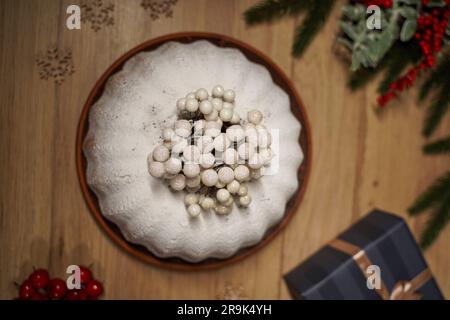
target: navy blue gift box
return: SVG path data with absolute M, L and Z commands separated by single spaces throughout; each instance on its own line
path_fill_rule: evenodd
M 374 210 L 294 269 L 284 276 L 287 285 L 294 299 L 386 299 L 445 299 L 431 274 L 419 248 L 405 222 L 402 218 L 379 210 Z M 368 285 L 368 279 L 372 280 L 378 276 L 381 281 L 381 287 L 374 282 L 375 287 Z M 373 268 L 378 269 L 380 274 L 376 274 Z

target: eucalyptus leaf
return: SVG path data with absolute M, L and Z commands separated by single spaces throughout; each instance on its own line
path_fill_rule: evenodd
M 408 41 L 413 38 L 417 28 L 417 20 L 409 19 L 405 21 L 403 25 L 400 33 L 400 37 L 401 41 L 405 42 Z
M 404 6 L 400 8 L 399 11 L 402 16 L 407 19 L 417 19 L 419 15 L 416 9 L 413 8 L 408 6 Z
M 445 2 L 442 0 L 430 0 L 426 6 L 431 8 L 436 7 L 443 7 L 445 6 Z
M 396 0 L 399 2 L 404 3 L 410 5 L 418 5 L 418 4 L 420 0 Z
M 356 40 L 357 38 L 357 34 L 354 28 L 354 26 L 349 23 L 345 22 L 342 22 L 341 24 L 341 28 L 346 35 L 352 40 Z

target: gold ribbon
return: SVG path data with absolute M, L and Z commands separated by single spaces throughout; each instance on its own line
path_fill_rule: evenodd
M 432 278 L 431 271 L 427 268 L 412 279 L 408 281 L 405 280 L 399 281 L 394 285 L 392 292 L 389 292 L 383 280 L 381 280 L 380 288 L 375 288 L 375 290 L 383 300 L 420 300 L 422 296 L 417 290 Z M 368 257 L 364 250 L 357 246 L 339 239 L 335 239 L 328 244 L 334 249 L 350 255 L 357 264 L 364 276 L 366 276 L 366 271 L 369 266 L 373 264 Z

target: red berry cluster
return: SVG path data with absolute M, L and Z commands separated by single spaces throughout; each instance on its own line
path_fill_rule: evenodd
M 418 19 L 418 24 L 415 37 L 421 49 L 423 55 L 423 59 L 420 63 L 409 70 L 406 74 L 390 84 L 389 91 L 385 94 L 378 97 L 377 101 L 379 106 L 383 107 L 391 100 L 395 97 L 398 92 L 401 92 L 405 89 L 410 87 L 414 82 L 417 76 L 424 70 L 430 68 L 434 65 L 436 58 L 436 54 L 441 51 L 442 44 L 450 15 L 450 10 L 447 5 L 450 5 L 450 0 L 445 0 L 447 6 L 443 8 L 435 8 L 428 12 L 424 12 Z M 430 1 L 428 0 L 422 0 L 422 3 L 425 5 Z
M 374 5 L 378 6 L 382 8 L 391 8 L 393 4 L 393 1 L 391 0 L 363 0 L 363 3 L 367 6 Z
M 57 278 L 50 279 L 49 272 L 44 269 L 36 269 L 19 287 L 19 295 L 18 299 L 23 300 L 96 300 L 103 292 L 103 288 L 101 283 L 93 278 L 91 270 L 85 267 L 80 266 L 80 280 L 82 287 L 81 289 L 68 289 L 65 281 L 61 279 Z

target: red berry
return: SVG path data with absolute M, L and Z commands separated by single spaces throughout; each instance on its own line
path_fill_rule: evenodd
M 66 282 L 60 279 L 54 279 L 50 280 L 48 288 L 49 292 L 48 294 L 50 299 L 62 299 L 65 295 L 67 291 L 67 289 Z
M 86 285 L 85 290 L 86 294 L 91 298 L 95 299 L 103 293 L 103 288 L 101 284 L 101 283 L 96 280 L 92 280 Z
M 92 278 L 92 273 L 88 268 L 81 266 L 80 267 L 80 280 L 81 284 L 87 284 Z
M 73 290 L 69 290 L 65 297 L 65 300 L 79 300 L 79 298 L 80 290 L 76 290 L 77 289 Z
M 20 286 L 19 291 L 19 297 L 20 299 L 27 300 L 31 298 L 34 293 L 36 293 L 36 291 L 29 280 L 25 280 Z
M 29 280 L 34 288 L 37 289 L 41 289 L 46 287 L 49 281 L 49 274 L 47 270 L 41 269 L 37 269 L 30 275 Z
M 79 300 L 88 300 L 89 297 L 88 296 L 84 290 L 80 290 L 78 296 Z
M 37 291 L 35 291 L 31 296 L 30 300 L 48 300 L 48 297 L 44 294 Z

